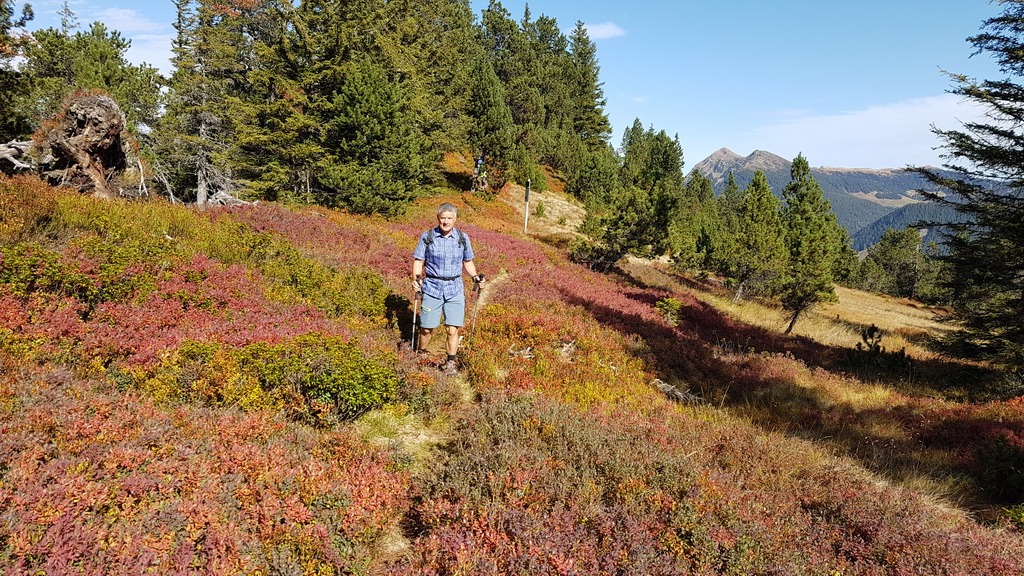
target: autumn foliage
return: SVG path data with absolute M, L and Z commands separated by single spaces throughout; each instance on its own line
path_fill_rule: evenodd
M 394 344 L 409 329 L 408 261 L 418 232 L 432 221 L 433 200 L 394 220 L 267 204 L 199 212 L 164 203 L 100 202 L 18 180 L 0 180 L 3 219 L 0 270 L 0 564 L 6 574 L 733 574 L 1020 574 L 1024 419 L 1019 399 L 967 403 L 857 379 L 847 351 L 766 331 L 728 317 L 680 283 L 593 272 L 567 262 L 562 250 L 517 233 L 514 215 L 502 202 L 460 196 L 460 226 L 473 240 L 479 267 L 491 280 L 459 378 L 446 377 Z M 672 402 L 655 382 L 689 392 L 692 403 Z

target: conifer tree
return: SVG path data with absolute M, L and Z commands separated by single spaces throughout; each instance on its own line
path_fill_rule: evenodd
M 908 298 L 916 296 L 918 289 L 918 284 L 925 269 L 920 232 L 914 228 L 908 228 L 898 231 L 888 227 L 877 243 L 869 248 L 862 267 L 864 271 L 861 276 L 862 286 L 871 290 Z
M 596 46 L 591 40 L 583 22 L 579 20 L 569 37 L 571 57 L 570 72 L 570 98 L 573 128 L 576 133 L 590 150 L 597 150 L 603 147 L 611 133 L 611 126 L 604 108 L 607 102 L 603 90 L 603 84 L 600 80 L 600 69 L 598 63 Z
M 683 269 L 691 269 L 703 267 L 709 262 L 713 254 L 719 230 L 718 213 L 711 181 L 701 173 L 693 172 L 685 187 L 685 191 L 669 225 L 669 244 L 671 252 L 677 266 Z
M 22 41 L 21 37 L 15 33 L 14 29 L 24 27 L 35 16 L 30 4 L 23 4 L 20 15 L 16 16 L 17 11 L 13 0 L 0 0 L 0 58 L 6 59 L 17 55 Z
M 101 89 L 112 96 L 125 114 L 130 130 L 137 131 L 141 125 L 150 128 L 156 126 L 160 105 L 160 90 L 163 80 L 155 68 L 146 64 L 132 65 L 126 60 L 126 53 L 132 43 L 118 32 L 109 30 L 101 22 L 95 22 L 85 31 L 75 31 L 69 28 L 38 30 L 33 35 L 34 41 L 26 47 L 21 71 L 30 79 L 28 98 L 32 105 L 30 112 L 34 125 L 57 112 L 64 98 L 75 89 Z M 67 14 L 63 20 L 70 26 Z
M 740 219 L 742 211 L 743 196 L 735 180 L 734 174 L 730 172 L 727 178 L 727 182 L 722 194 L 716 200 L 716 205 L 718 217 L 718 233 L 715 238 L 709 265 L 711 269 L 720 274 L 731 276 L 733 271 L 733 265 L 737 257 L 738 243 L 740 231 Z
M 387 2 L 383 9 L 388 21 L 384 65 L 394 71 L 408 100 L 410 112 L 433 147 L 442 150 L 464 150 L 469 148 L 470 118 L 466 112 L 472 88 L 472 67 L 483 55 L 483 48 L 477 37 L 474 16 L 468 0 L 420 0 L 413 2 Z
M 649 250 L 659 254 L 666 248 L 670 222 L 685 193 L 683 170 L 683 152 L 677 136 L 674 140 L 663 131 L 654 132 L 654 128 L 644 129 L 638 117 L 632 126 L 625 131 L 622 142 L 622 162 L 620 177 L 622 189 L 637 188 L 647 194 L 652 210 L 646 224 L 657 230 Z
M 174 0 L 176 9 L 175 36 L 172 45 L 174 71 L 170 79 L 166 108 L 157 128 L 157 175 L 173 198 L 202 205 L 218 194 L 233 194 L 236 187 L 228 150 L 234 139 L 233 112 L 227 103 L 233 90 L 244 89 L 244 51 L 248 44 L 240 28 L 238 19 L 219 13 L 205 0 Z
M 23 95 L 27 88 L 26 76 L 15 67 L 16 58 L 21 55 L 28 38 L 16 33 L 15 29 L 24 27 L 34 16 L 30 5 L 23 5 L 20 15 L 16 16 L 17 12 L 13 0 L 0 0 L 0 142 L 6 142 L 26 137 L 32 130 L 32 122 L 28 114 L 16 104 L 23 99 Z
M 504 182 L 504 174 L 513 158 L 515 147 L 514 135 L 515 131 L 512 115 L 505 100 L 504 87 L 494 71 L 489 60 L 482 57 L 475 65 L 472 75 L 472 89 L 467 111 L 473 123 L 469 131 L 472 148 L 475 152 L 484 158 L 493 183 Z
M 580 143 L 576 149 L 576 156 L 570 165 L 565 168 L 568 192 L 583 202 L 588 212 L 599 211 L 617 196 L 621 187 L 619 174 L 620 170 L 619 159 L 611 145 L 607 143 L 601 148 L 591 151 Z
M 325 162 L 317 166 L 318 180 L 324 189 L 320 203 L 330 206 L 341 206 L 358 213 L 380 213 L 388 216 L 399 214 L 416 195 L 415 186 L 421 182 L 427 168 L 426 143 L 409 115 L 406 100 L 399 85 L 387 79 L 379 67 L 366 62 L 347 78 L 334 103 L 335 117 L 327 122 L 324 142 L 336 142 Z
M 1003 13 L 985 21 L 981 33 L 968 39 L 977 53 L 990 53 L 1007 78 L 979 82 L 965 75 L 951 74 L 955 86 L 952 92 L 985 108 L 984 120 L 964 123 L 961 130 L 932 129 L 944 144 L 946 163 L 942 166 L 956 175 L 948 177 L 928 168 L 914 168 L 945 192 L 926 194 L 930 199 L 953 207 L 967 218 L 962 222 L 945 223 L 948 254 L 944 259 L 952 272 L 945 285 L 955 296 L 955 318 L 963 328 L 959 335 L 964 346 L 1019 373 L 1024 372 L 1024 266 L 1024 163 L 1020 159 L 1024 152 L 1024 121 L 1020 112 L 1024 102 L 1024 52 L 1024 0 L 999 1 Z
M 684 180 L 682 171 L 683 163 L 683 152 L 677 136 L 674 140 L 663 131 L 655 132 L 653 127 L 645 130 L 639 118 L 635 118 L 633 125 L 625 130 L 621 146 L 623 158 L 622 163 L 622 182 L 624 187 L 635 186 L 641 189 L 650 191 L 665 189 L 679 193 L 683 190 Z
M 786 261 L 786 245 L 784 239 L 785 234 L 781 219 L 779 201 L 773 194 L 764 173 L 758 170 L 743 193 L 739 217 L 736 251 L 729 264 L 730 274 L 736 283 L 733 301 L 739 301 L 752 291 L 760 291 L 770 286 L 782 274 Z
M 785 202 L 782 217 L 788 251 L 788 260 L 781 286 L 781 300 L 784 308 L 794 313 L 784 333 L 791 333 L 800 315 L 819 302 L 835 299 L 833 272 L 834 263 L 842 248 L 843 233 L 828 201 L 824 198 L 822 190 L 811 173 L 808 161 L 801 154 L 791 164 L 791 180 L 782 193 Z

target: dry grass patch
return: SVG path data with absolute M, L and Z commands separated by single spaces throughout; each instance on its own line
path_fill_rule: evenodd
M 586 210 L 577 200 L 560 190 L 561 186 L 552 186 L 551 182 L 558 182 L 553 176 L 548 175 L 549 189 L 545 191 L 531 190 L 529 208 L 531 213 L 528 222 L 528 231 L 530 235 L 541 237 L 571 238 L 576 236 L 578 228 L 586 216 Z M 511 183 L 501 190 L 500 199 L 518 212 L 521 220 L 526 208 L 524 186 Z M 537 214 L 538 209 L 542 210 L 543 214 Z
M 800 336 L 830 347 L 853 349 L 862 341 L 862 331 L 873 324 L 883 331 L 882 345 L 889 351 L 905 350 L 908 355 L 917 359 L 936 359 L 939 355 L 925 347 L 929 341 L 940 338 L 956 328 L 939 320 L 941 311 L 905 300 L 843 287 L 835 286 L 839 302 L 821 304 L 802 314 L 793 331 L 793 336 Z M 689 293 L 738 321 L 782 334 L 791 317 L 791 312 L 753 300 L 733 302 L 728 294 L 687 288 Z

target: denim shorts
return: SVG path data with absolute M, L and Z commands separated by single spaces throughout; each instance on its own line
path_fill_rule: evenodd
M 445 326 L 463 326 L 465 314 L 465 293 L 445 300 L 422 293 L 420 326 L 427 329 L 437 328 L 440 324 L 442 312 L 444 316 Z

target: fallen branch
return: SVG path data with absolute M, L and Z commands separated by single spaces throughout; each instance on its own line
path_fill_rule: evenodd
M 20 159 L 26 156 L 31 145 L 31 141 L 11 141 L 6 144 L 0 145 L 0 159 L 5 159 L 10 161 L 17 170 L 27 170 L 32 169 L 32 165 L 21 161 Z

